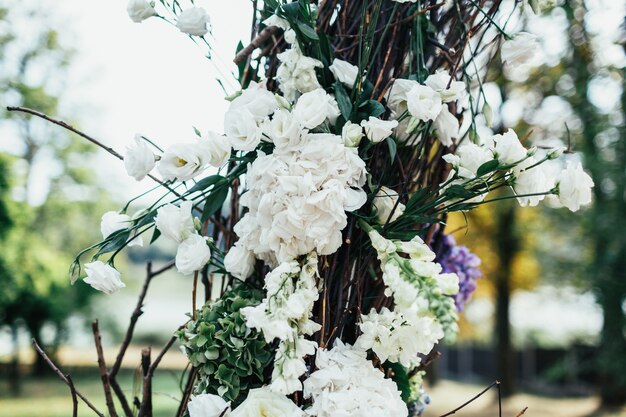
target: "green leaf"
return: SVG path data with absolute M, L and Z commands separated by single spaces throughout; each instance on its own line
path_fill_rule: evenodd
M 157 212 L 156 208 L 155 210 L 152 210 L 143 216 L 139 221 L 136 226 L 140 227 L 144 226 L 153 222 Z
M 297 25 L 298 28 L 304 36 L 311 40 L 318 41 L 319 37 L 315 29 L 305 23 L 299 22 Z
M 344 117 L 346 121 L 349 120 L 352 112 L 352 104 L 350 99 L 344 87 L 341 83 L 337 81 L 334 84 L 335 97 L 339 108 L 343 117 Z
M 476 177 L 479 177 L 491 172 L 497 170 L 499 166 L 499 164 L 498 160 L 493 159 L 495 160 L 488 161 L 484 163 L 478 168 Z
M 475 196 L 475 193 L 465 189 L 463 186 L 456 184 L 448 187 L 445 192 L 446 194 L 447 195 L 453 198 L 460 198 L 464 199 L 467 198 L 471 198 Z
M 159 237 L 160 237 L 161 233 L 156 227 L 154 231 L 154 232 L 150 241 L 150 244 L 154 243 Z
M 210 186 L 222 182 L 226 181 L 226 178 L 220 175 L 211 175 L 200 180 L 191 188 L 188 190 L 187 195 L 195 192 L 204 190 Z
M 390 155 L 390 159 L 392 162 L 396 159 L 395 158 L 397 150 L 397 145 L 395 141 L 392 137 L 387 137 L 386 140 L 389 150 Z
M 375 117 L 379 117 L 380 115 L 384 114 L 385 110 L 384 106 L 376 100 L 369 100 L 359 105 L 359 109 L 366 113 L 367 115 Z
M 112 239 L 110 240 L 102 246 L 100 248 L 96 254 L 96 257 L 103 254 L 112 252 L 116 251 L 125 245 L 130 235 L 129 231 L 120 230 L 114 233 Z
M 222 207 L 227 196 L 229 188 L 225 184 L 218 188 L 214 189 L 212 193 L 208 196 L 205 202 L 201 218 L 201 221 L 204 222 L 212 215 L 218 210 Z

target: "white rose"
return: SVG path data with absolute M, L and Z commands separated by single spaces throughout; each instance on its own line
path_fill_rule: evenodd
M 254 272 L 255 257 L 253 252 L 236 243 L 227 253 L 224 258 L 224 265 L 226 270 L 232 275 L 240 279 L 244 280 L 250 276 Z
M 450 83 L 451 76 L 446 70 L 438 70 L 433 74 L 429 75 L 425 81 L 425 84 L 440 94 L 443 102 L 445 103 L 457 100 L 463 97 L 466 91 L 464 82 L 453 80 Z M 450 86 L 448 87 L 449 82 Z
M 227 417 L 229 413 L 230 402 L 227 402 L 219 396 L 212 394 L 205 394 L 191 396 L 191 399 L 187 406 L 189 413 L 189 417 Z
M 526 149 L 520 142 L 516 133 L 512 129 L 508 129 L 503 135 L 499 134 L 492 137 L 492 139 L 495 143 L 494 153 L 499 162 L 503 164 L 513 164 L 520 161 L 526 157 L 527 153 Z
M 396 79 L 393 83 L 387 96 L 387 104 L 390 109 L 398 116 L 407 111 L 407 94 L 414 86 L 419 85 L 416 81 L 405 79 Z
M 343 126 L 341 135 L 343 142 L 346 147 L 358 147 L 359 144 L 364 135 L 362 127 L 360 125 L 347 121 L 345 125 Z
M 533 57 L 538 49 L 539 46 L 535 36 L 526 32 L 519 32 L 513 39 L 505 41 L 502 45 L 501 50 L 501 58 L 503 63 L 510 67 L 512 67 L 527 64 Z
M 202 158 L 202 148 L 198 144 L 190 143 L 179 143 L 172 145 L 166 149 L 160 160 L 157 168 L 159 172 L 165 180 L 172 180 L 185 181 L 190 179 L 202 172 L 205 167 Z
M 228 160 L 230 156 L 231 150 L 230 142 L 226 136 L 215 133 L 215 132 L 210 131 L 200 138 L 200 145 L 204 154 L 201 159 L 205 161 L 210 165 L 218 168 L 224 165 Z
M 298 120 L 303 127 L 312 129 L 318 126 L 328 119 L 333 125 L 340 113 L 335 99 L 320 88 L 303 94 L 298 100 L 294 108 L 293 113 L 294 117 Z
M 417 84 L 407 93 L 407 107 L 410 114 L 417 119 L 424 121 L 433 120 L 437 118 L 443 107 L 441 96 L 434 90 L 430 87 L 425 85 Z
M 561 204 L 574 212 L 579 210 L 580 206 L 590 204 L 592 200 L 592 194 L 591 190 L 594 186 L 593 180 L 583 169 L 580 163 L 576 165 L 569 163 L 563 171 L 559 175 L 557 180 L 558 186 L 558 196 Z
M 358 66 L 353 65 L 346 61 L 338 59 L 334 59 L 329 69 L 333 74 L 336 80 L 340 82 L 351 89 L 354 85 L 358 75 Z
M 193 203 L 190 201 L 185 201 L 180 204 L 180 207 L 170 204 L 165 205 L 157 210 L 157 214 L 155 218 L 155 224 L 158 230 L 165 236 L 178 243 L 182 242 L 195 232 L 194 223 L 191 212 Z
M 297 405 L 284 395 L 273 392 L 267 387 L 251 389 L 248 394 L 247 398 L 230 414 L 230 417 L 257 417 L 261 416 L 274 417 L 303 417 L 304 413 Z
M 95 289 L 103 292 L 107 294 L 112 294 L 125 287 L 125 284 L 121 281 L 121 277 L 119 271 L 109 265 L 99 261 L 85 264 L 85 269 L 87 276 L 84 280 L 84 282 L 90 285 Z
M 191 8 L 184 10 L 179 14 L 176 26 L 182 32 L 191 35 L 200 36 L 204 36 L 208 31 L 207 25 L 210 21 L 209 15 L 207 13 L 204 8 L 198 7 L 191 7 Z
M 253 115 L 246 109 L 237 109 L 226 113 L 224 122 L 225 132 L 233 149 L 236 150 L 251 151 L 255 149 L 261 141 L 262 137 L 262 130 L 257 124 Z
M 456 295 L 459 291 L 459 280 L 458 276 L 454 273 L 443 273 L 435 277 L 438 286 L 441 290 L 443 294 L 448 295 Z
M 127 11 L 129 16 L 134 23 L 139 23 L 148 18 L 157 15 L 157 13 L 153 6 L 154 2 L 150 3 L 145 0 L 129 0 L 127 7 Z
M 176 268 L 181 274 L 188 275 L 203 268 L 211 259 L 211 252 L 207 242 L 207 238 L 196 234 L 192 234 L 179 245 L 176 256 L 175 261 Z
M 131 220 L 130 216 L 113 211 L 110 211 L 103 214 L 101 221 L 100 228 L 103 238 L 105 239 L 112 234 L 118 230 L 125 229 L 131 226 Z M 139 236 L 129 242 L 128 246 L 143 246 L 143 239 Z
M 528 157 L 524 162 L 517 166 L 514 172 L 515 180 L 514 178 L 513 189 L 516 195 L 536 194 L 549 192 L 554 186 L 554 179 L 549 178 L 546 174 L 544 167 L 540 165 L 528 169 L 526 168 L 536 164 L 537 160 L 532 157 Z M 536 206 L 539 202 L 545 198 L 545 195 L 536 195 L 538 196 L 518 197 L 518 202 L 522 207 L 529 206 Z
M 375 117 L 370 116 L 366 122 L 365 120 L 361 122 L 361 126 L 364 128 L 367 138 L 374 143 L 378 143 L 392 135 L 393 129 L 398 126 L 397 120 L 384 121 Z
M 128 175 L 134 178 L 135 180 L 140 181 L 153 169 L 156 163 L 155 155 L 147 142 L 142 139 L 140 135 L 135 135 L 133 145 L 127 146 L 126 156 L 124 158 L 124 165 Z
M 454 144 L 453 139 L 458 139 L 459 135 L 459 130 L 460 128 L 458 119 L 450 112 L 447 105 L 444 105 L 441 111 L 434 121 L 433 126 L 439 140 L 444 146 L 451 146 Z
M 373 204 L 376 209 L 377 221 L 381 224 L 387 223 L 388 218 L 390 223 L 398 219 L 404 212 L 405 206 L 401 203 L 396 204 L 399 197 L 397 192 L 386 187 L 382 186 L 373 199 Z M 390 218 L 392 210 L 394 215 Z

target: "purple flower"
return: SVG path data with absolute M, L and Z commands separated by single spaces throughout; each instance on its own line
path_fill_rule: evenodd
M 470 299 L 477 286 L 477 279 L 482 276 L 482 272 L 478 268 L 481 262 L 477 255 L 473 253 L 464 245 L 457 245 L 455 240 L 452 235 L 443 235 L 434 249 L 436 253 L 436 261 L 442 265 L 443 273 L 456 273 L 459 278 L 459 291 L 454 297 L 456 306 L 458 311 L 462 311 L 463 307 Z

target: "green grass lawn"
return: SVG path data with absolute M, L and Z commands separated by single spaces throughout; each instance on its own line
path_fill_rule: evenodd
M 0 380 L 0 417 L 70 417 L 72 413 L 72 403 L 69 390 L 63 381 L 53 376 L 47 376 L 42 378 L 25 377 L 22 381 L 21 394 L 17 397 L 9 395 L 8 384 L 6 380 Z M 174 416 L 180 397 L 179 381 L 180 373 L 166 370 L 161 371 L 157 370 L 153 385 L 153 407 L 155 417 L 170 417 Z M 77 373 L 73 373 L 72 377 L 76 387 L 82 393 L 102 412 L 107 415 L 102 388 L 97 369 L 92 369 Z M 128 392 L 127 397 L 132 401 L 134 384 L 137 388 L 137 392 L 140 396 L 141 382 L 134 383 L 134 372 L 123 370 L 118 379 L 122 388 Z M 92 410 L 79 400 L 79 416 L 95 416 Z M 118 414 L 122 411 L 118 406 Z

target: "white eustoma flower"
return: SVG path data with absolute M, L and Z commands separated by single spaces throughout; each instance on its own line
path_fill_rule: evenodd
M 128 175 L 134 178 L 135 180 L 140 181 L 147 176 L 154 167 L 156 163 L 156 158 L 149 145 L 146 141 L 142 139 L 140 135 L 135 135 L 134 139 L 134 144 L 127 146 L 127 150 L 124 159 L 124 165 Z
M 157 214 L 155 218 L 155 225 L 162 235 L 178 243 L 182 242 L 195 233 L 195 227 L 191 212 L 193 204 L 191 201 L 185 201 L 180 204 L 180 207 L 170 204 L 165 205 L 157 210 Z
M 224 265 L 226 270 L 232 275 L 240 279 L 244 280 L 250 276 L 254 270 L 255 261 L 254 253 L 251 251 L 236 243 L 227 253 L 224 258 Z
M 181 274 L 188 275 L 203 268 L 211 259 L 211 252 L 207 242 L 207 238 L 197 234 L 193 234 L 179 244 L 175 260 L 175 264 L 177 269 Z
M 438 70 L 433 74 L 429 75 L 425 81 L 425 84 L 440 94 L 441 98 L 444 103 L 455 101 L 463 97 L 466 91 L 465 84 L 464 82 L 452 79 L 449 73 L 444 70 Z
M 387 223 L 387 221 L 392 222 L 396 220 L 404 213 L 405 207 L 402 203 L 397 203 L 399 197 L 397 192 L 382 185 L 373 200 L 373 205 L 376 210 L 377 219 L 378 223 L 383 224 Z M 391 215 L 393 209 L 393 217 Z
M 592 200 L 592 194 L 591 190 L 594 186 L 593 180 L 583 169 L 581 163 L 575 164 L 569 163 L 557 178 L 559 202 L 573 212 L 579 210 L 581 206 L 590 204 Z
M 250 151 L 255 149 L 261 141 L 262 137 L 262 129 L 258 125 L 253 115 L 246 109 L 237 109 L 226 113 L 224 122 L 225 132 L 233 149 L 236 150 Z
M 342 130 L 342 137 L 345 147 L 358 147 L 359 144 L 364 135 L 362 127 L 360 125 L 347 121 Z
M 184 33 L 196 36 L 203 36 L 209 31 L 207 26 L 210 22 L 210 18 L 205 9 L 201 7 L 193 7 L 183 10 L 178 16 L 176 25 L 179 30 Z
M 269 17 L 270 18 L 265 19 L 262 23 L 268 27 L 275 26 L 281 29 L 286 30 L 290 29 L 290 25 L 288 21 L 287 20 L 280 17 L 275 14 L 274 14 Z
M 334 59 L 332 63 L 329 67 L 329 69 L 333 74 L 336 80 L 348 87 L 351 88 L 353 87 L 358 76 L 358 66 L 353 65 L 346 61 L 338 59 Z
M 129 16 L 134 23 L 139 23 L 148 18 L 157 15 L 157 13 L 153 6 L 154 6 L 154 2 L 149 2 L 146 0 L 129 0 L 127 7 L 127 11 Z
M 85 269 L 87 276 L 84 280 L 84 282 L 90 285 L 95 289 L 103 292 L 107 294 L 112 294 L 125 287 L 125 285 L 121 280 L 121 275 L 116 269 L 100 261 L 97 261 L 85 264 Z
M 513 37 L 514 38 L 504 42 L 501 47 L 501 59 L 503 63 L 510 67 L 513 67 L 526 64 L 531 60 L 536 53 L 539 47 L 536 36 L 526 32 L 520 32 Z
M 293 111 L 293 115 L 300 123 L 303 127 L 311 129 L 321 125 L 325 120 L 329 120 L 330 124 L 334 124 L 340 112 L 335 99 L 320 88 L 310 92 L 304 93 L 297 101 Z
M 403 79 L 396 79 L 393 83 L 386 98 L 387 100 L 387 105 L 391 110 L 394 115 L 399 116 L 407 110 L 407 93 L 414 87 L 420 84 L 413 80 Z
M 285 396 L 274 392 L 267 387 L 263 387 L 250 390 L 246 398 L 235 410 L 231 412 L 230 417 L 257 417 L 261 416 L 292 417 L 304 417 L 304 413 L 295 403 Z
M 415 84 L 412 89 L 407 92 L 407 107 L 410 114 L 417 119 L 424 121 L 435 120 L 443 108 L 443 104 L 440 94 L 427 85 Z
M 189 417 L 228 417 L 230 410 L 230 401 L 228 402 L 216 395 L 204 393 L 206 394 L 192 395 L 190 401 L 187 406 L 189 414 Z
M 273 113 L 272 119 L 265 122 L 262 127 L 264 132 L 276 146 L 277 148 L 282 149 L 288 148 L 292 146 L 296 146 L 300 144 L 303 131 L 302 130 L 299 123 L 295 118 L 292 113 L 284 109 L 279 109 Z
M 235 98 L 230 104 L 227 113 L 234 111 L 245 109 L 252 117 L 257 124 L 259 124 L 265 120 L 267 116 L 271 115 L 280 105 L 275 95 L 266 89 L 262 84 L 256 83 L 251 83 L 249 87 L 242 91 L 240 95 Z
M 202 148 L 198 144 L 192 143 L 179 143 L 172 145 L 166 149 L 160 160 L 157 168 L 159 172 L 165 180 L 169 180 L 186 181 L 200 174 L 205 169 L 205 161 L 202 160 Z
M 322 68 L 324 64 L 320 61 L 303 55 L 295 43 L 295 34 L 292 29 L 285 32 L 285 40 L 289 43 L 294 43 L 293 47 L 277 55 L 277 57 L 281 63 L 277 70 L 276 79 L 285 98 L 290 101 L 295 101 L 298 93 L 305 93 L 313 91 L 321 87 L 316 74 L 316 68 Z
M 555 182 L 554 178 L 549 178 L 546 173 L 542 165 L 530 167 L 538 162 L 535 158 L 529 157 L 514 169 L 514 177 L 513 189 L 516 195 L 521 196 L 521 195 L 547 193 L 554 187 Z M 539 202 L 545 198 L 545 194 L 522 197 L 517 197 L 518 202 L 522 207 L 529 206 L 536 206 Z
M 211 131 L 210 131 L 200 137 L 200 145 L 204 155 L 202 155 L 201 159 L 210 165 L 218 168 L 224 165 L 229 159 L 232 147 L 229 140 L 225 135 L 221 135 Z
M 445 155 L 443 159 L 449 162 L 458 169 L 459 176 L 463 178 L 468 179 L 475 177 L 480 166 L 494 158 L 490 150 L 485 147 L 469 142 L 466 142 L 457 148 L 455 156 L 451 156 Z
M 447 105 L 444 105 L 438 116 L 434 119 L 433 127 L 440 142 L 445 146 L 452 146 L 454 143 L 453 139 L 459 139 L 459 130 L 460 128 L 458 119 L 450 112 Z
M 527 150 L 521 143 L 516 133 L 512 129 L 508 129 L 504 134 L 499 134 L 492 137 L 492 140 L 495 142 L 494 155 L 501 164 L 514 164 L 524 159 L 527 154 Z
M 101 219 L 100 229 L 104 240 L 105 239 L 118 230 L 125 229 L 131 226 L 131 220 L 130 216 L 113 211 L 108 212 L 104 213 Z M 143 240 L 140 235 L 128 243 L 128 246 L 143 246 Z
M 394 128 L 398 126 L 398 120 L 392 120 L 386 121 L 372 116 L 371 115 L 367 121 L 363 120 L 361 124 L 365 131 L 367 138 L 374 143 L 378 143 L 382 141 L 388 137 L 392 134 Z

